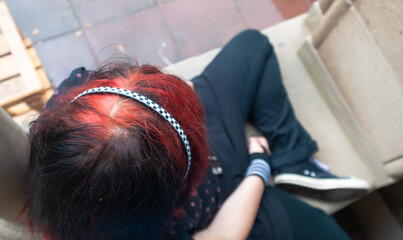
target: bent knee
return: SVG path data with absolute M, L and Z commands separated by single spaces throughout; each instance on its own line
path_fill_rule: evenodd
M 266 45 L 270 48 L 272 48 L 272 45 L 269 40 L 267 36 L 263 34 L 258 30 L 254 29 L 246 29 L 248 30 L 244 30 L 238 34 L 237 34 L 235 38 L 237 38 L 241 41 L 248 44 L 250 46 L 256 47 L 259 46 Z

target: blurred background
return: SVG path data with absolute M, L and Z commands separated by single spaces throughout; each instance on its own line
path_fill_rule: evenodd
M 214 48 L 221 47 L 236 34 L 242 30 L 248 28 L 263 29 L 306 12 L 314 0 L 161 0 L 5 0 L 14 19 L 25 38 L 29 38 L 33 41 L 36 51 L 51 82 L 54 87 L 58 86 L 65 77 L 74 69 L 83 66 L 89 69 L 95 68 L 97 56 L 103 48 L 116 48 L 122 52 L 128 51 L 133 52 L 140 63 L 149 63 L 163 67 Z

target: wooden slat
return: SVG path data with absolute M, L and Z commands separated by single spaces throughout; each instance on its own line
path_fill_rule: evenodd
M 18 66 L 13 56 L 11 55 L 7 55 L 0 58 L 0 81 L 19 75 L 19 71 Z M 20 86 L 20 89 L 25 87 L 24 85 Z M 5 80 L 8 81 L 10 80 Z
M 20 101 L 5 105 L 2 107 L 12 116 L 17 116 L 25 113 L 33 109 L 37 111 L 40 111 L 53 94 L 54 90 L 51 85 L 46 74 L 46 73 L 42 67 L 39 67 L 36 71 L 39 78 L 41 82 L 43 89 L 42 91 L 35 94 L 22 99 Z
M 28 55 L 24 44 L 18 31 L 18 29 L 13 20 L 6 6 L 5 2 L 0 2 L 0 26 L 2 33 L 5 37 L 10 47 L 11 52 L 16 61 L 22 80 L 23 81 L 19 83 L 25 88 L 20 91 L 22 92 L 11 93 L 0 99 L 0 106 L 10 102 L 16 101 L 21 98 L 27 96 L 36 92 L 41 89 L 41 85 L 37 75 L 34 68 Z
M 5 35 L 2 25 L 0 25 L 0 92 L 4 97 L 0 98 L 0 102 L 3 108 L 12 116 L 18 116 L 34 110 L 36 111 L 40 111 L 49 98 L 52 96 L 54 90 L 44 70 L 33 46 L 33 42 L 29 39 L 24 39 L 19 30 L 13 31 L 14 39 L 18 36 L 20 42 L 19 47 L 22 45 L 25 49 L 25 53 L 28 57 L 30 66 L 34 69 L 36 76 L 39 81 L 40 89 L 33 94 L 32 89 L 30 89 L 31 85 L 21 77 L 20 73 L 21 71 L 14 54 L 11 50 L 9 40 Z M 0 11 L 4 10 L 4 6 L 0 4 Z M 10 95 L 14 95 L 11 100 Z
M 26 47 L 27 48 L 34 46 L 33 45 L 33 44 L 32 40 L 28 38 L 24 38 L 23 40 L 24 44 Z
M 19 75 L 19 70 L 17 65 L 12 55 L 5 55 L 7 56 L 0 57 L 0 81 L 7 78 L 14 76 Z M 31 46 L 33 45 L 28 45 L 27 52 L 30 59 L 35 69 L 41 68 L 41 63 L 37 55 L 35 49 Z M 42 83 L 41 82 L 42 88 L 47 88 L 49 84 L 50 83 L 44 83 L 45 85 L 44 87 Z
M 4 110 L 5 110 L 12 116 L 17 116 L 25 113 L 31 110 L 41 111 L 45 104 L 50 98 L 53 94 L 54 90 L 52 89 L 48 89 L 34 95 L 30 96 L 15 104 L 8 106 L 4 106 Z
M 32 42 L 30 39 L 24 39 L 25 46 L 27 47 L 27 51 L 31 61 L 34 66 L 35 69 L 41 84 L 42 89 L 47 89 L 52 88 L 52 86 L 48 78 L 46 73 L 42 67 L 41 61 L 40 60 L 36 52 Z
M 10 53 L 10 49 L 6 40 L 3 34 L 0 34 L 0 56 L 2 56 Z
M 6 101 L 9 97 L 11 95 L 15 95 L 19 94 L 20 91 L 21 93 L 21 89 L 25 89 L 23 87 L 25 83 L 21 76 L 17 76 L 8 80 L 0 82 L 0 102 L 2 102 Z
M 31 110 L 31 107 L 27 104 L 29 103 L 24 102 L 20 102 L 20 103 L 14 105 L 10 107 L 5 107 L 4 110 L 13 117 L 13 116 L 17 116 L 25 113 Z
M 40 67 L 36 69 L 36 72 L 39 79 L 41 83 L 42 89 L 48 89 L 52 88 L 52 86 L 49 80 L 45 71 L 42 67 Z
M 40 66 L 41 68 L 41 63 L 36 53 L 35 49 L 32 46 L 27 48 L 27 52 L 32 63 L 35 69 L 39 68 Z
M 30 39 L 24 39 L 24 42 L 27 48 L 27 52 L 33 65 L 36 70 L 36 72 L 40 81 L 42 89 L 47 89 L 52 88 L 52 86 L 49 80 L 45 71 L 42 67 L 41 61 L 40 60 Z

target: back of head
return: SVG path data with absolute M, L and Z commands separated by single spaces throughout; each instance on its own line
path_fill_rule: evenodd
M 186 200 L 189 194 L 203 179 L 207 165 L 208 150 L 203 122 L 203 111 L 198 99 L 190 87 L 177 77 L 163 73 L 156 68 L 148 65 L 138 67 L 125 63 L 114 63 L 105 66 L 93 74 L 81 85 L 51 100 L 59 103 L 44 111 L 36 121 L 31 124 L 30 135 L 31 148 L 29 172 L 30 199 L 27 205 L 28 218 L 33 225 L 40 227 L 50 239 L 161 239 L 169 229 L 169 223 L 175 210 Z M 72 102 L 73 98 L 87 89 L 106 86 L 127 89 L 148 97 L 169 112 L 179 123 L 187 136 L 191 147 L 192 161 L 188 175 L 184 179 L 187 168 L 187 157 L 183 143 L 173 127 L 153 110 L 135 100 L 114 94 L 102 93 L 85 95 Z

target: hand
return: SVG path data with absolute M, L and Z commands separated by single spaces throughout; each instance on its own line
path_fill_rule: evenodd
M 264 153 L 264 149 L 266 149 L 267 153 L 270 155 L 271 155 L 271 151 L 270 150 L 269 145 L 265 137 L 261 137 L 253 136 L 249 138 L 248 142 L 249 154 L 258 153 Z

